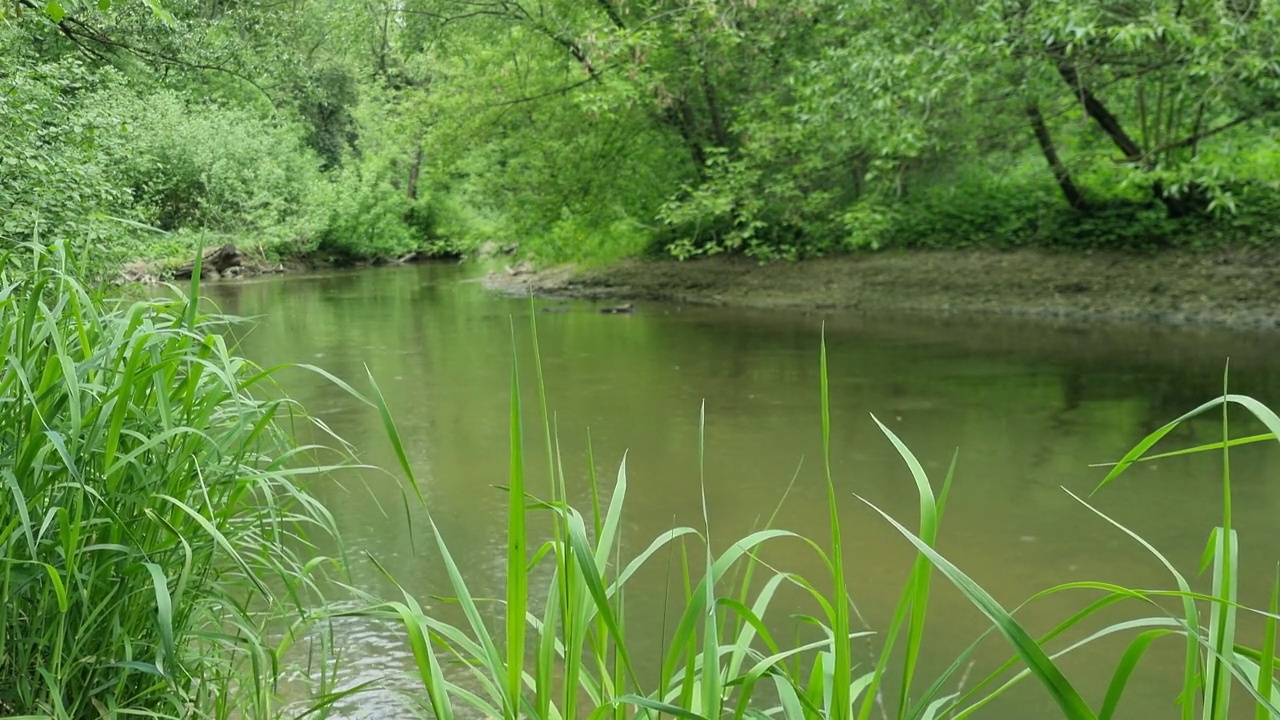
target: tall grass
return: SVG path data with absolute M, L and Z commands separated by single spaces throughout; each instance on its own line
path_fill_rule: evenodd
M 524 415 L 514 366 L 511 391 L 511 478 L 507 520 L 509 557 L 502 643 L 478 604 L 433 522 L 431 528 L 467 622 L 455 625 L 427 614 L 412 595 L 371 605 L 360 614 L 402 622 L 416 659 L 423 707 L 436 718 L 471 717 L 550 720 L 619 717 L 839 719 L 878 717 L 912 720 L 971 717 L 1017 684 L 1033 679 L 1068 720 L 1104 720 L 1115 717 L 1134 672 L 1155 640 L 1181 640 L 1186 651 L 1178 713 L 1184 719 L 1226 720 L 1233 687 L 1244 691 L 1256 718 L 1280 718 L 1280 695 L 1274 685 L 1278 581 L 1268 612 L 1242 608 L 1237 598 L 1239 552 L 1230 514 L 1229 448 L 1245 442 L 1276 441 L 1280 419 L 1254 399 L 1225 393 L 1145 438 L 1109 470 L 1098 489 L 1118 479 L 1133 464 L 1156 457 L 1213 451 L 1223 452 L 1223 524 L 1210 535 L 1205 564 L 1214 568 L 1211 593 L 1195 593 L 1186 577 L 1145 540 L 1074 495 L 1086 510 L 1151 553 L 1170 572 L 1172 588 L 1138 589 L 1097 582 L 1064 583 L 1035 594 L 1027 603 L 1060 594 L 1079 595 L 1081 608 L 1046 633 L 1034 635 L 1017 618 L 1019 608 L 1007 608 L 936 549 L 955 461 L 937 491 L 922 465 L 890 429 L 872 418 L 910 470 L 919 497 L 920 521 L 914 530 L 863 500 L 916 549 L 916 559 L 889 625 L 880 632 L 877 655 L 868 667 L 855 664 L 850 641 L 864 633 L 851 631 L 852 597 L 858 594 L 857 579 L 845 575 L 838 496 L 855 490 L 831 473 L 829 399 L 825 345 L 820 350 L 820 412 L 830 519 L 828 534 L 821 541 L 769 526 L 713 552 L 705 506 L 703 527 L 677 527 L 656 537 L 635 557 L 621 558 L 620 529 L 629 484 L 624 457 L 603 512 L 597 503 L 589 519 L 568 504 L 567 479 L 538 361 L 539 408 L 549 460 L 547 500 L 536 497 L 524 474 Z M 639 678 L 625 619 L 626 597 L 642 565 L 675 559 L 684 576 L 683 609 L 668 635 L 657 679 Z M 922 678 L 927 620 L 932 581 L 951 583 L 991 624 L 942 673 Z M 1228 405 L 1241 405 L 1266 426 L 1266 434 L 1231 439 L 1224 411 L 1222 442 L 1151 457 L 1150 449 L 1181 422 Z M 1128 638 L 1126 649 L 1112 660 L 1112 679 L 1103 698 L 1086 699 L 1060 666 L 1061 657 L 1088 647 L 1112 635 Z M 799 588 L 820 611 L 805 620 L 821 632 L 816 642 L 784 644 L 770 632 L 769 618 L 794 608 L 774 606 L 782 587 Z M 775 542 L 801 543 L 827 568 L 825 593 L 813 581 L 763 562 L 758 551 Z M 1010 650 L 1009 660 L 959 690 L 977 645 L 992 634 L 1003 638 Z M 552 514 L 552 536 L 538 548 L 528 548 L 527 517 L 531 511 Z M 1144 609 L 1140 617 L 1104 625 L 1100 612 L 1121 602 Z M 1262 616 L 1265 628 L 1261 638 L 1242 638 L 1236 621 L 1241 612 Z M 544 587 L 529 584 L 530 572 L 545 563 L 555 579 Z M 1073 629 L 1091 634 L 1064 647 L 1058 639 Z M 382 415 L 397 449 L 402 447 L 386 405 Z M 891 676 L 902 690 L 887 699 L 881 685 Z M 401 471 L 418 487 L 406 455 L 400 450 Z M 588 471 L 593 499 L 601 496 L 593 468 Z M 1181 612 L 1168 612 L 1161 600 L 1175 598 Z
M 298 483 L 300 477 L 325 472 L 317 450 L 295 444 L 286 426 L 308 420 L 293 403 L 267 391 L 273 374 L 237 357 L 223 338 L 226 320 L 198 309 L 198 279 L 189 297 L 131 302 L 105 302 L 77 279 L 63 250 L 29 246 L 4 258 L 0 272 L 0 715 L 66 719 L 118 717 L 275 718 L 274 682 L 281 669 L 279 647 L 266 642 L 269 625 L 304 622 L 317 593 L 313 577 L 328 564 L 307 542 L 308 535 L 334 533 L 332 518 Z

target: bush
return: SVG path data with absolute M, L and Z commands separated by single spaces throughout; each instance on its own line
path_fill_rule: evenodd
M 178 92 L 162 91 L 144 94 L 119 90 L 97 95 L 85 105 L 84 113 L 112 116 L 120 129 L 103 147 L 117 183 L 129 190 L 134 207 L 143 221 L 165 230 L 198 229 L 237 234 L 261 241 L 282 241 L 281 229 L 291 227 L 302 214 L 313 185 L 321 181 L 318 156 L 304 146 L 298 125 L 265 118 L 243 109 L 211 103 L 194 103 Z
M 1275 209 L 1280 203 L 1280 194 L 1265 187 L 1245 186 L 1234 191 L 1243 200 L 1236 212 L 1223 207 L 1215 213 L 1171 219 L 1163 206 L 1151 198 L 1089 192 L 1091 207 L 1083 213 L 1068 208 L 1052 183 L 1017 178 L 1005 181 L 992 177 L 972 177 L 926 187 L 901 200 L 867 199 L 857 203 L 842 216 L 847 233 L 845 247 L 856 250 L 889 247 L 943 249 L 978 247 L 1001 248 L 1032 246 L 1077 249 L 1111 249 L 1129 251 L 1146 251 L 1174 247 L 1201 249 L 1236 242 L 1266 242 L 1276 238 Z
M 129 196 L 115 184 L 107 170 L 109 165 L 96 151 L 100 137 L 112 131 L 110 119 L 98 114 L 76 111 L 85 96 L 116 86 L 117 80 L 111 72 L 94 72 L 74 57 L 53 61 L 39 59 L 20 38 L 17 23 L 0 22 L 0 56 L 6 59 L 0 66 L 0 246 L 10 248 L 37 238 L 66 241 L 79 250 L 104 244 L 104 239 L 127 234 L 127 227 L 103 216 L 112 213 L 123 214 Z
M 264 629 L 302 618 L 323 558 L 303 560 L 297 553 L 309 532 L 333 533 L 330 516 L 294 481 L 323 469 L 311 465 L 277 422 L 306 419 L 287 399 L 266 399 L 258 392 L 272 377 L 231 352 L 220 334 L 228 319 L 198 314 L 194 298 L 114 304 L 95 299 L 66 269 L 66 255 L 30 246 L 7 258 L 0 280 L 0 489 L 0 713 L 74 719 L 135 715 L 185 717 L 193 710 L 217 717 L 269 718 L 278 653 L 264 642 Z
M 231 234 L 240 244 L 289 247 L 298 240 L 315 234 L 315 214 L 309 207 L 323 181 L 319 157 L 304 144 L 302 123 L 282 116 L 271 118 L 244 108 L 212 102 L 198 102 L 181 93 L 132 84 L 110 68 L 91 69 L 75 56 L 50 60 L 36 53 L 29 36 L 48 29 L 31 20 L 0 23 L 0 55 L 7 59 L 0 71 L 0 241 L 9 248 L 39 238 L 46 242 L 63 241 L 80 252 L 92 248 L 96 273 L 104 273 L 126 261 L 186 254 L 194 237 Z M 145 226 L 176 233 L 163 237 Z
M 357 169 L 343 169 L 334 181 L 332 202 L 325 210 L 327 215 L 317 236 L 317 251 L 339 260 L 356 260 L 401 255 L 417 248 L 419 243 L 407 220 L 415 206 L 403 193 L 375 176 L 364 175 Z

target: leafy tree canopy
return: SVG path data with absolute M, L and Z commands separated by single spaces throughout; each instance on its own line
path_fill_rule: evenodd
M 339 0 L 254 3 L 232 0 L 6 0 L 0 50 L 13 61 L 2 70 L 0 201 L 13 208 L 0 227 L 10 243 L 40 233 L 108 244 L 122 256 L 160 254 L 211 234 L 249 238 L 274 252 L 351 258 L 515 244 L 544 259 L 600 260 L 654 250 L 687 257 L 720 252 L 791 258 L 869 247 L 1044 243 L 1132 247 L 1229 241 L 1270 241 L 1280 179 L 1280 0 L 930 0 Z

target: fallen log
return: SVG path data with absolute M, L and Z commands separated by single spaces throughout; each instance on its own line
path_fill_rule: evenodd
M 210 278 L 224 273 L 230 268 L 243 266 L 244 255 L 233 243 L 228 243 L 220 247 L 207 249 L 202 253 L 201 268 L 201 278 Z M 173 278 L 178 279 L 188 279 L 192 277 L 195 263 L 193 261 L 177 266 L 173 272 Z

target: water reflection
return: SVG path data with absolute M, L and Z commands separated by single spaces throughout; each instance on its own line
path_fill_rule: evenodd
M 601 316 L 586 304 L 568 303 L 565 312 L 538 314 L 543 363 L 577 503 L 587 505 L 585 433 L 590 428 L 600 477 L 611 478 L 626 451 L 630 491 L 623 534 L 625 553 L 634 554 L 673 524 L 701 524 L 696 444 L 699 403 L 707 405 L 707 496 L 717 545 L 757 528 L 773 512 L 793 475 L 797 484 L 778 514 L 779 526 L 812 534 L 825 533 L 827 500 L 821 483 L 817 345 L 825 321 L 831 367 L 833 459 L 857 607 L 873 629 L 886 625 L 911 559 L 908 544 L 854 496 L 855 492 L 905 521 L 916 516 L 915 489 L 898 455 L 869 418 L 872 413 L 905 440 L 938 483 L 958 447 L 958 473 L 941 540 L 942 551 L 1009 606 L 1056 582 L 1088 578 L 1157 588 L 1171 585 L 1158 563 L 1063 492 L 1089 493 L 1104 472 L 1087 464 L 1115 459 L 1143 434 L 1222 391 L 1224 362 L 1230 356 L 1232 388 L 1280 403 L 1280 379 L 1270 368 L 1280 341 L 1276 336 L 1200 330 L 748 311 L 647 304 L 631 316 Z M 502 590 L 504 496 L 492 487 L 506 482 L 508 387 L 514 317 L 524 399 L 534 408 L 526 301 L 488 297 L 455 267 L 420 266 L 220 285 L 212 291 L 224 311 L 260 319 L 242 338 L 244 352 L 262 364 L 309 361 L 363 387 L 367 365 L 388 396 L 434 518 L 478 595 L 497 596 Z M 1208 532 L 1219 516 L 1219 467 L 1212 457 L 1145 464 L 1095 498 L 1098 507 L 1153 542 L 1187 573 L 1193 575 Z M 375 555 L 412 593 L 443 614 L 456 610 L 429 598 L 447 592 L 440 564 L 424 544 L 425 514 L 414 508 L 406 521 L 397 479 L 373 473 L 359 480 L 317 483 L 312 490 L 333 509 L 351 549 Z M 1247 601 L 1261 604 L 1278 554 L 1268 535 L 1280 502 L 1274 449 L 1244 448 L 1232 457 L 1237 513 L 1245 567 L 1241 590 Z M 376 414 L 314 375 L 295 370 L 285 381 L 286 389 L 377 465 L 395 466 Z M 355 679 L 403 672 L 412 666 L 396 627 L 354 622 L 336 629 Z M 927 640 L 925 673 L 941 671 L 986 625 L 957 593 L 940 586 L 930 609 L 937 622 Z M 1121 710 L 1146 718 L 1169 715 L 1180 661 L 1180 648 L 1169 644 L 1141 669 Z M 655 629 L 667 606 L 661 568 L 645 576 L 652 595 L 631 598 L 630 622 Z M 1041 601 L 1020 613 L 1040 632 L 1094 598 L 1076 593 Z M 989 717 L 1036 717 L 1050 709 L 1036 688 L 1028 687 L 992 705 Z M 1065 664 L 1091 700 L 1100 698 L 1110 677 L 1087 654 Z M 820 575 L 818 561 L 789 544 L 768 552 L 768 558 L 805 575 Z M 1169 447 L 1212 441 L 1221 430 L 1215 417 L 1179 429 Z M 368 697 L 347 708 L 352 717 L 397 717 L 399 700 Z M 357 585 L 385 595 L 394 591 L 368 561 L 352 568 Z M 535 423 L 527 447 L 535 484 L 545 482 L 546 461 Z M 991 641 L 975 657 L 986 667 L 1005 658 L 1003 646 Z M 640 657 L 657 655 L 657 632 L 651 646 Z

